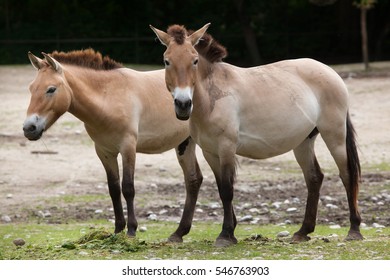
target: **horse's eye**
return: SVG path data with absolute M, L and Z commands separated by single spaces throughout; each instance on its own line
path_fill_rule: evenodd
M 56 91 L 56 87 L 52 87 L 54 86 L 50 87 L 49 87 L 46 92 L 46 94 L 52 94 Z
M 166 59 L 164 59 L 164 63 L 166 67 L 170 65 L 170 62 Z
M 193 63 L 193 64 L 195 67 L 198 63 L 198 59 L 195 59 Z

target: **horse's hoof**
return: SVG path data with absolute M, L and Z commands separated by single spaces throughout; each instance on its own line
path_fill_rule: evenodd
M 128 230 L 127 232 L 127 236 L 131 238 L 133 238 L 137 235 L 136 234 L 135 230 Z
M 354 231 L 350 230 L 348 233 L 347 238 L 346 236 L 345 241 L 349 241 L 362 240 L 364 239 L 362 235 L 359 231 Z
M 181 243 L 183 242 L 183 238 L 177 235 L 172 234 L 168 239 L 168 242 L 173 243 Z
M 230 238 L 217 238 L 215 243 L 215 247 L 221 248 L 225 247 L 229 247 L 229 246 L 237 244 L 237 239 L 234 237 Z
M 117 234 L 121 232 L 125 229 L 126 225 L 126 223 L 122 224 L 124 223 L 119 223 L 117 224 L 116 222 L 114 233 Z
M 310 240 L 311 238 L 309 236 L 298 233 L 294 233 L 294 234 L 291 241 L 293 243 L 297 243 L 306 242 Z

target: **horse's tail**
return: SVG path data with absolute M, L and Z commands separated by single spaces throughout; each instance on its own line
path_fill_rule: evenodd
M 353 202 L 356 204 L 359 190 L 359 186 L 361 175 L 361 170 L 358 152 L 357 149 L 356 137 L 356 133 L 354 128 L 350 119 L 349 112 L 347 115 L 347 121 L 346 125 L 347 130 L 346 141 L 347 156 L 348 162 L 349 184 L 349 191 L 353 199 Z M 355 206 L 357 210 L 357 205 L 355 205 Z

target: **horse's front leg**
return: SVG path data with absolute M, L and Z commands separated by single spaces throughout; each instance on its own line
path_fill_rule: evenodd
M 224 247 L 232 245 L 237 243 L 237 239 L 234 235 L 234 231 L 237 224 L 236 216 L 235 215 L 232 202 L 233 198 L 235 174 L 236 170 L 235 161 L 234 155 L 226 157 L 222 157 L 216 156 L 206 152 L 203 152 L 205 158 L 209 164 L 214 173 L 216 180 L 220 197 L 223 205 L 224 215 L 222 230 L 215 242 L 215 247 Z
M 96 152 L 102 163 L 106 171 L 108 187 L 110 196 L 113 204 L 115 219 L 115 234 L 120 232 L 126 227 L 126 222 L 124 217 L 121 199 L 121 193 L 119 171 L 117 159 L 117 155 L 113 156 L 105 153 L 95 145 Z
M 194 212 L 199 191 L 201 184 L 203 180 L 203 177 L 198 164 L 195 151 L 196 146 L 193 140 L 189 137 L 175 149 L 177 157 L 184 174 L 185 183 L 186 187 L 186 197 L 184 209 L 179 225 L 176 231 L 167 239 L 171 242 L 182 242 L 184 235 L 188 234 L 191 228 Z
M 127 235 L 132 237 L 136 235 L 136 232 L 138 225 L 135 215 L 134 199 L 135 195 L 134 182 L 134 176 L 136 153 L 136 141 L 128 141 L 129 145 L 122 151 L 121 151 L 123 167 L 122 190 L 123 195 L 126 201 L 127 206 L 128 218 L 127 225 L 128 229 L 127 231 Z M 131 146 L 130 143 L 135 143 Z

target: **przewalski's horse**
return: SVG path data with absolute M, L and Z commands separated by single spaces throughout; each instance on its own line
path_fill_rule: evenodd
M 182 26 L 174 25 L 169 28 L 167 33 L 150 26 L 158 38 L 167 48 L 164 54 L 166 84 L 174 99 L 174 106 L 177 117 L 182 120 L 190 119 L 190 135 L 201 148 L 206 159 L 214 173 L 223 204 L 224 216 L 222 231 L 215 242 L 218 247 L 237 243 L 234 232 L 237 223 L 232 204 L 236 165 L 235 155 L 258 159 L 273 157 L 293 150 L 297 161 L 302 169 L 307 186 L 308 192 L 305 216 L 301 227 L 292 237 L 294 242 L 309 240 L 308 234 L 314 231 L 316 220 L 320 189 L 323 178 L 323 174 L 317 161 L 314 150 L 316 135 L 320 133 L 337 165 L 346 191 L 349 205 L 351 226 L 347 238 L 349 240 L 359 240 L 363 238 L 359 229 L 361 220 L 357 202 L 360 177 L 360 166 L 355 139 L 355 133 L 348 112 L 348 93 L 345 84 L 335 71 L 323 64 L 311 59 L 286 60 L 263 66 L 248 68 L 241 68 L 222 62 L 227 53 L 225 48 L 217 43 L 206 31 L 209 24 L 191 34 Z
M 54 52 L 50 55 L 43 53 L 44 59 L 39 58 L 30 53 L 28 55 L 32 64 L 38 71 L 36 78 L 30 85 L 31 98 L 23 128 L 25 136 L 30 140 L 38 140 L 45 131 L 63 114 L 68 111 L 83 122 L 89 135 L 95 143 L 96 152 L 106 171 L 109 191 L 113 204 L 115 216 L 115 233 L 121 232 L 126 226 L 121 200 L 121 190 L 126 201 L 128 214 L 127 235 L 132 236 L 136 235 L 137 223 L 134 211 L 134 173 L 136 153 L 160 153 L 175 148 L 180 165 L 183 170 L 187 193 L 183 215 L 178 228 L 170 237 L 170 241 L 182 241 L 182 236 L 189 232 L 202 176 L 196 159 L 194 142 L 189 136 L 189 123 L 177 120 L 172 109 L 172 99 L 164 83 L 164 70 L 141 72 L 129 69 L 91 49 L 82 51 L 64 52 Z M 122 190 L 120 184 L 120 178 L 117 158 L 119 153 L 122 158 L 123 167 Z

